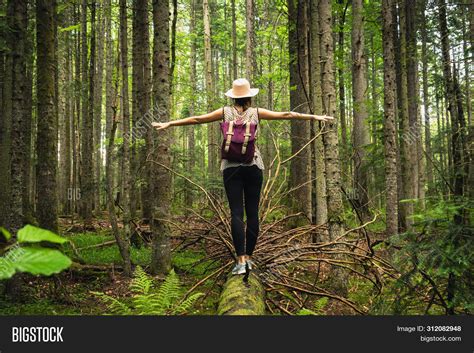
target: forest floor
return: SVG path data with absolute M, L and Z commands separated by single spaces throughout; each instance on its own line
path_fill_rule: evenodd
M 63 251 L 72 258 L 80 258 L 83 263 L 52 277 L 39 277 L 23 273 L 20 277 L 22 283 L 20 293 L 13 298 L 0 294 L 0 315 L 102 315 L 111 311 L 94 292 L 104 293 L 125 302 L 131 300 L 130 279 L 123 276 L 120 266 L 121 258 L 106 215 L 94 222 L 95 232 L 81 232 L 79 224 L 71 224 L 69 219 L 61 218 L 61 234 L 71 241 Z M 189 289 L 222 266 L 222 261 L 210 260 L 206 255 L 205 242 L 183 245 L 182 237 L 172 237 L 172 265 L 180 281 L 182 294 L 186 293 Z M 219 297 L 229 268 L 216 276 L 212 276 L 197 287 L 195 291 L 203 294 L 186 313 L 189 315 L 216 315 Z M 324 297 L 311 297 L 305 299 L 293 291 L 288 291 L 287 299 L 294 295 L 307 304 L 298 314 L 323 315 L 352 315 L 356 313 L 339 301 L 328 300 Z M 374 293 L 369 282 L 351 277 L 348 299 L 359 306 L 368 309 L 368 313 L 378 314 L 369 308 L 373 307 Z M 141 247 L 131 247 L 132 262 L 147 270 L 150 262 L 151 254 L 150 243 L 145 241 Z M 270 290 L 268 296 L 270 301 L 279 301 Z M 157 284 L 163 283 L 164 277 L 155 276 L 154 279 Z M 321 266 L 321 278 L 327 277 L 325 267 Z M 386 302 L 390 301 L 391 294 L 386 293 L 383 297 Z M 306 268 L 309 274 L 320 269 Z M 4 281 L 0 285 L 0 293 L 4 293 Z M 413 308 L 413 314 L 420 312 L 421 308 Z
M 66 231 L 69 229 L 76 230 L 77 226 L 71 227 L 68 220 L 62 219 L 61 234 L 67 237 L 72 243 L 75 250 L 71 247 L 65 248 L 65 253 L 71 257 L 79 253 L 84 263 L 82 268 L 65 271 L 55 276 L 47 277 L 39 277 L 27 274 L 22 274 L 21 279 L 22 283 L 20 295 L 14 299 L 0 296 L 0 315 L 97 315 L 104 314 L 107 310 L 102 301 L 91 292 L 101 292 L 122 299 L 130 296 L 129 284 L 130 280 L 122 275 L 120 268 L 121 258 L 108 222 L 104 220 L 100 220 L 93 223 L 97 231 L 84 233 Z M 172 265 L 180 280 L 183 293 L 207 274 L 214 269 L 217 264 L 205 261 L 203 250 L 197 245 L 183 250 L 172 252 Z M 189 314 L 201 314 L 206 315 L 215 313 L 220 292 L 220 287 L 216 281 L 203 282 L 198 291 L 205 293 L 194 305 Z M 131 255 L 133 263 L 147 269 L 150 262 L 151 250 L 150 245 L 146 243 L 139 248 L 131 247 Z M 164 278 L 156 276 L 157 282 L 162 282 Z M 172 245 L 176 246 L 179 241 L 175 240 Z M 0 292 L 3 292 L 2 284 L 0 284 Z

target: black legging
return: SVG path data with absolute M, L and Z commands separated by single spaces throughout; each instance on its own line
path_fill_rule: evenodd
M 223 172 L 224 184 L 231 212 L 231 229 L 233 242 L 236 250 L 237 256 L 252 255 L 256 244 L 259 232 L 259 228 L 258 209 L 263 178 L 263 172 L 255 165 L 251 166 L 242 166 L 225 168 Z M 245 209 L 247 224 L 246 233 L 244 230 L 244 223 L 243 219 L 244 207 L 244 197 L 245 199 Z

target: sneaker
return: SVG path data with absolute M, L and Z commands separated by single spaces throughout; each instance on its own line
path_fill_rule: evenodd
M 255 262 L 249 259 L 246 262 L 248 265 L 249 270 L 253 270 L 256 266 Z
M 237 275 L 246 273 L 246 268 L 245 263 L 237 263 L 232 270 L 231 274 Z

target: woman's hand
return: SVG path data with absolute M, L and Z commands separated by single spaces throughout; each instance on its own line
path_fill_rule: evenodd
M 334 120 L 334 117 L 330 116 L 324 116 L 326 115 L 321 116 L 317 115 L 314 115 L 314 119 L 316 120 L 323 121 L 323 122 L 330 121 Z
M 157 131 L 166 129 L 170 127 L 171 126 L 170 122 L 159 123 L 157 122 L 152 122 L 152 124 L 153 128 L 157 130 Z

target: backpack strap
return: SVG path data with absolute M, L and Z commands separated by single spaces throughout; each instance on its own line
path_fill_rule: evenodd
M 229 121 L 229 125 L 228 129 L 226 133 L 225 151 L 226 152 L 230 151 L 229 150 L 232 137 L 234 135 L 233 128 L 234 121 Z
M 246 153 L 246 151 L 249 139 L 251 135 L 250 130 L 250 125 L 251 127 L 250 121 L 246 123 L 246 130 L 244 136 L 245 136 L 243 144 L 241 153 L 244 154 Z

